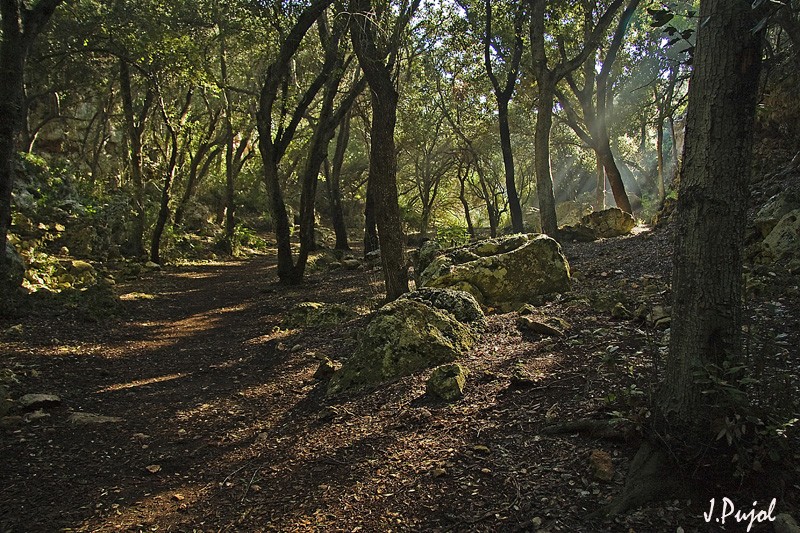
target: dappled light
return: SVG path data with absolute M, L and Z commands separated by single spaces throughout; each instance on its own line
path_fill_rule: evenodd
M 119 1 L 0 0 L 0 532 L 326 532 L 605 533 L 731 531 L 799 533 L 800 503 L 800 2 L 463 0 Z

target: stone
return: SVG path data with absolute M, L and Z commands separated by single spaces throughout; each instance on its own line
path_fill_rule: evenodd
M 791 189 L 782 192 L 770 198 L 757 213 L 754 219 L 753 224 L 759 232 L 762 238 L 766 238 L 772 231 L 781 219 L 789 213 L 800 208 L 800 194 Z
M 349 259 L 344 259 L 341 263 L 341 264 L 345 269 L 350 270 L 356 270 L 361 267 L 361 263 L 357 259 L 351 258 Z
M 357 316 L 357 313 L 351 309 L 341 304 L 333 304 L 314 302 L 301 302 L 288 312 L 284 320 L 284 325 L 289 328 L 310 327 L 317 327 L 333 325 L 349 320 Z
M 326 357 L 320 363 L 317 369 L 313 375 L 314 379 L 321 380 L 326 380 L 332 377 L 335 373 L 337 369 L 333 361 Z
M 50 394 L 27 394 L 18 399 L 18 404 L 23 411 L 33 411 L 38 409 L 55 407 L 61 404 L 61 400 L 58 396 Z
M 607 482 L 612 481 L 614 476 L 614 468 L 612 459 L 609 453 L 601 450 L 596 449 L 591 452 L 589 460 L 590 471 L 591 471 L 594 478 Z
M 436 257 L 418 277 L 418 287 L 447 288 L 469 292 L 483 305 L 509 310 L 515 309 L 544 295 L 566 292 L 570 286 L 569 266 L 558 242 L 545 235 L 521 234 L 507 237 L 487 240 L 463 247 L 449 250 Z
M 26 268 L 24 261 L 14 246 L 7 242 L 5 246 L 5 252 L 6 260 L 10 266 L 4 280 L 0 280 L 3 283 L 11 287 L 17 287 L 21 286 L 24 279 Z
M 604 210 L 593 212 L 583 217 L 580 224 L 591 229 L 599 238 L 610 238 L 630 234 L 636 224 L 635 220 L 631 214 L 625 212 L 618 208 L 612 208 Z
M 633 317 L 633 313 L 631 313 L 620 301 L 612 308 L 611 313 L 612 317 L 618 319 L 629 319 Z
M 472 294 L 464 291 L 459 291 L 450 289 L 430 288 L 423 288 L 401 295 L 400 299 L 408 299 L 420 302 L 438 309 L 446 311 L 452 314 L 459 322 L 467 324 L 483 323 L 485 320 L 485 316 L 479 304 Z
M 410 299 L 399 299 L 380 308 L 366 326 L 356 351 L 333 377 L 328 388 L 329 395 L 376 385 L 429 368 L 452 362 L 473 344 L 475 336 L 469 327 L 457 321 L 451 314 Z
M 592 229 L 581 224 L 575 225 L 567 225 L 559 228 L 559 237 L 562 241 L 581 242 L 589 242 L 597 240 L 599 238 Z
M 69 423 L 80 425 L 114 423 L 123 422 L 122 418 L 82 412 L 73 412 L 67 419 Z
M 449 402 L 457 400 L 463 397 L 463 391 L 469 371 L 465 367 L 458 363 L 454 363 L 436 368 L 426 382 L 426 394 L 433 397 Z
M 542 319 L 535 319 L 529 315 L 524 315 L 517 318 L 517 326 L 520 330 L 527 331 L 541 335 L 550 336 L 563 336 L 565 331 L 569 326 L 566 322 L 559 318 L 555 317 L 549 317 Z
M 775 533 L 800 533 L 800 527 L 789 513 L 781 513 L 775 517 L 775 521 L 773 523 L 773 528 Z
M 766 237 L 762 243 L 762 250 L 761 255 L 767 262 L 788 261 L 800 259 L 800 208 L 789 212 L 780 219 L 772 230 Z
M 666 329 L 670 327 L 671 323 L 671 316 L 670 311 L 662 306 L 654 306 L 651 312 L 647 316 L 648 323 L 652 326 L 658 329 Z
M 442 248 L 440 244 L 433 239 L 422 244 L 419 250 L 419 256 L 415 271 L 418 273 L 422 273 L 433 261 L 437 257 L 441 254 Z
M 145 268 L 151 270 L 159 270 L 161 269 L 161 265 L 152 261 L 147 261 L 144 265 Z

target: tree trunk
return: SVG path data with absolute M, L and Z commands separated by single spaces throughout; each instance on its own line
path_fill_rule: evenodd
M 3 38 L 0 44 L 0 72 L 3 81 L 0 85 L 0 296 L 5 296 L 7 276 L 9 265 L 6 254 L 7 236 L 11 221 L 11 202 L 14 174 L 14 163 L 16 156 L 17 136 L 22 124 L 20 113 L 23 98 L 24 74 L 27 47 L 21 34 L 13 35 L 7 29 L 7 21 L 3 19 Z
M 5 296 L 6 286 L 10 264 L 6 255 L 7 237 L 11 221 L 11 199 L 14 177 L 14 166 L 18 137 L 27 119 L 22 113 L 25 108 L 24 75 L 25 65 L 30 47 L 62 0 L 41 0 L 31 8 L 27 8 L 24 2 L 17 0 L 0 0 L 0 24 L 2 24 L 2 38 L 0 42 L 0 129 L 0 296 Z
M 595 201 L 595 210 L 600 211 L 605 209 L 605 186 L 606 180 L 604 167 L 599 153 L 595 150 L 596 168 L 596 178 Z
M 130 152 L 129 152 L 131 175 L 131 179 L 133 186 L 133 224 L 131 236 L 131 254 L 137 258 L 145 257 L 144 236 L 146 223 L 143 166 L 142 136 L 144 132 L 144 124 L 147 117 L 152 100 L 152 91 L 148 90 L 145 100 L 139 114 L 138 119 L 134 110 L 130 70 L 128 64 L 124 59 L 120 59 L 120 87 Z
M 749 3 L 710 0 L 701 2 L 700 19 L 706 21 L 699 29 L 694 60 L 694 73 L 690 84 L 686 142 L 677 208 L 674 252 L 672 330 L 666 377 L 659 397 L 661 414 L 675 433 L 685 437 L 684 429 L 705 439 L 711 434 L 710 419 L 715 415 L 701 392 L 705 385 L 698 383 L 695 372 L 706 372 L 710 364 L 721 366 L 724 361 L 737 362 L 741 357 L 741 320 L 742 254 L 748 197 L 753 127 L 761 59 L 762 32 L 753 35 L 754 17 Z
M 662 109 L 659 107 L 656 129 L 656 140 L 657 162 L 657 184 L 659 199 L 662 203 L 666 195 L 665 188 L 664 163 L 663 144 L 663 122 L 664 118 Z
M 603 165 L 607 179 L 611 187 L 616 206 L 627 213 L 634 214 L 624 186 L 620 172 L 611 149 L 609 139 L 601 135 L 600 145 L 598 153 Z
M 377 224 L 374 184 L 374 182 L 368 179 L 367 186 L 364 212 L 365 216 L 364 249 L 364 254 L 365 258 L 370 253 L 379 249 L 379 242 Z
M 508 101 L 498 97 L 498 105 L 499 111 L 498 115 L 499 123 L 500 135 L 505 174 L 505 180 L 513 231 L 517 233 L 522 233 L 525 231 L 521 206 L 515 180 L 515 173 L 508 112 Z
M 377 213 L 382 214 L 376 219 L 388 301 L 392 301 L 408 291 L 408 275 L 403 256 L 403 230 L 396 181 L 396 155 L 394 135 L 398 94 L 391 85 L 384 85 L 378 90 L 372 87 L 372 100 L 373 115 L 372 119 L 369 180 L 374 183 L 374 207 Z M 387 70 L 385 81 L 391 83 Z
M 339 126 L 339 130 L 331 170 L 326 181 L 330 203 L 332 223 L 336 238 L 335 250 L 350 250 L 342 204 L 341 185 L 341 172 L 347 147 L 349 142 L 350 130 L 351 111 L 348 111 Z
M 553 237 L 557 236 L 558 228 L 551 168 L 549 137 L 552 127 L 554 98 L 554 82 L 547 80 L 540 80 L 537 110 L 537 116 L 535 132 L 535 171 L 542 229 L 543 233 Z
M 375 29 L 371 22 L 371 6 L 369 0 L 351 0 L 350 12 L 364 16 L 364 24 L 351 24 L 351 33 L 354 49 L 371 91 L 372 114 L 369 181 L 374 188 L 374 210 L 381 215 L 376 219 L 380 246 L 382 263 L 388 300 L 392 301 L 408 291 L 408 274 L 403 255 L 403 234 L 396 179 L 397 164 L 394 134 L 395 130 L 398 95 L 392 77 L 394 54 L 389 50 L 389 63 L 385 63 L 387 53 L 379 51 L 376 45 Z M 408 22 L 419 4 L 419 0 L 414 0 L 400 16 L 395 34 L 399 34 Z M 391 45 L 395 53 L 400 43 L 394 41 Z
M 160 247 L 162 235 L 170 216 L 169 204 L 171 195 L 171 189 L 177 167 L 179 154 L 178 139 L 178 132 L 169 119 L 163 99 L 159 90 L 158 99 L 162 116 L 169 136 L 170 146 L 170 156 L 165 174 L 159 211 L 152 237 L 151 243 L 150 260 L 155 263 L 160 264 Z M 180 116 L 178 127 L 184 126 L 187 118 L 193 95 L 193 89 L 189 88 Z

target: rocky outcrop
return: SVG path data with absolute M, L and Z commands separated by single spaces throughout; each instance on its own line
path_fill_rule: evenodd
M 362 333 L 360 343 L 354 354 L 344 362 L 343 366 L 332 378 L 328 388 L 329 395 L 376 385 L 429 368 L 452 362 L 472 345 L 475 337 L 470 328 L 456 320 L 453 315 L 420 302 L 409 298 L 396 300 L 382 307 L 375 315 Z
M 544 235 L 521 234 L 502 238 L 486 240 L 467 246 L 444 251 L 429 264 L 419 276 L 418 283 L 420 287 L 447 288 L 465 291 L 473 295 L 477 301 L 483 305 L 511 310 L 545 295 L 569 291 L 569 266 L 558 242 Z
M 559 226 L 560 225 L 577 225 L 582 220 L 584 216 L 592 212 L 591 206 L 577 201 L 572 200 L 559 203 L 556 207 L 556 213 Z

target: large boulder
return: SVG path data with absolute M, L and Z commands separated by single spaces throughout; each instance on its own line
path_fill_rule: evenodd
M 7 278 L 0 281 L 5 285 L 11 287 L 19 287 L 23 281 L 26 269 L 25 264 L 21 256 L 11 244 L 7 243 L 5 245 L 5 259 L 8 263 L 9 267 L 5 277 Z
M 426 305 L 451 313 L 459 322 L 467 324 L 480 324 L 485 320 L 485 316 L 479 304 L 473 295 L 467 292 L 449 289 L 435 288 L 422 288 L 402 295 L 399 299 L 407 299 L 417 301 Z
M 535 301 L 546 295 L 568 291 L 570 278 L 569 266 L 558 242 L 544 235 L 530 234 L 520 234 L 507 237 L 487 240 L 463 247 L 450 250 L 435 258 L 432 262 L 419 276 L 418 284 L 422 287 L 447 288 L 466 291 L 473 295 L 481 304 L 511 310 L 531 301 Z
M 429 368 L 453 361 L 474 343 L 474 335 L 469 327 L 457 321 L 451 314 L 410 299 L 399 299 L 382 307 L 371 320 L 362 335 L 360 343 L 356 351 L 333 377 L 328 388 L 329 395 L 376 385 Z
M 635 221 L 631 214 L 625 212 L 618 208 L 611 208 L 605 210 L 593 212 L 583 217 L 581 221 L 582 225 L 592 230 L 598 238 L 611 238 L 629 234 L 636 225 Z

